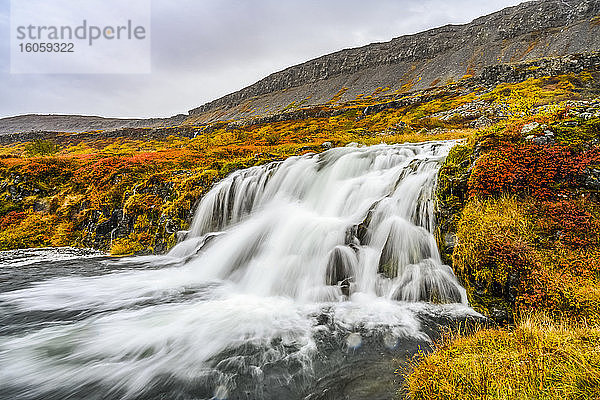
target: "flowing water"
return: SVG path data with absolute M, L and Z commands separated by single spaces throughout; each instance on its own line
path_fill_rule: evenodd
M 448 266 L 442 264 L 434 238 L 434 192 L 438 168 L 454 142 L 432 142 L 423 144 L 340 148 L 236 172 L 212 188 L 200 204 L 186 239 L 165 256 L 112 259 L 98 253 L 71 249 L 53 249 L 7 252 L 0 254 L 0 399 L 364 399 L 390 398 L 392 376 L 391 358 L 407 359 L 420 348 L 426 348 L 442 326 L 476 314 L 467 306 L 466 295 Z

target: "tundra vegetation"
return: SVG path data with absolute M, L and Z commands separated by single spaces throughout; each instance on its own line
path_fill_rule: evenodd
M 440 220 L 437 234 L 443 254 L 467 289 L 472 306 L 497 323 L 467 332 L 448 332 L 436 345 L 433 353 L 416 357 L 409 371 L 397 370 L 407 378 L 405 391 L 413 399 L 588 399 L 600 397 L 600 101 L 566 101 L 563 89 L 579 97 L 578 83 L 564 77 L 550 77 L 537 81 L 528 81 L 515 85 L 502 85 L 484 95 L 496 102 L 502 102 L 510 113 L 502 121 L 477 131 L 462 144 L 453 148 L 439 174 L 438 196 Z M 581 74 L 583 81 L 592 79 L 586 74 Z
M 384 87 L 379 92 L 385 96 L 360 95 L 353 101 L 339 104 L 339 94 L 323 107 L 302 109 L 294 106 L 294 118 L 270 122 L 223 122 L 198 126 L 188 124 L 162 129 L 127 129 L 117 132 L 91 132 L 87 134 L 40 134 L 37 139 L 15 141 L 0 146 L 0 250 L 50 246 L 94 247 L 119 255 L 160 253 L 168 250 L 190 223 L 195 205 L 213 184 L 235 170 L 355 142 L 365 145 L 451 139 L 463 139 L 450 153 L 438 176 L 439 225 L 436 233 L 442 254 L 468 291 L 472 306 L 497 324 L 445 335 L 431 353 L 418 355 L 409 368 L 396 371 L 407 384 L 397 392 L 413 399 L 569 399 L 600 398 L 600 101 L 596 100 L 600 77 L 597 73 L 583 72 L 483 87 L 468 77 L 461 81 L 413 93 L 391 93 Z

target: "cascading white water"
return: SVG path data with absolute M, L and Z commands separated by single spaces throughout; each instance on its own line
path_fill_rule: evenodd
M 200 255 L 190 263 L 199 266 L 207 278 L 231 281 L 246 292 L 267 296 L 286 296 L 305 301 L 341 301 L 344 292 L 372 293 L 385 298 L 408 301 L 432 301 L 466 303 L 466 296 L 449 267 L 442 265 L 432 231 L 434 227 L 434 188 L 439 164 L 448 151 L 449 143 L 430 143 L 425 145 L 377 146 L 366 148 L 337 148 L 322 154 L 291 158 L 286 161 L 236 172 L 216 186 L 200 204 L 189 234 L 193 238 L 172 250 L 171 255 L 184 256 L 200 250 Z M 216 231 L 223 233 L 204 244 L 204 240 Z
M 11 397 L 26 399 L 78 396 L 85 392 L 87 398 L 164 398 L 149 394 L 159 386 L 193 387 L 194 398 L 226 398 L 223 393 L 238 391 L 242 374 L 255 383 L 251 390 L 257 398 L 275 398 L 283 396 L 259 392 L 270 385 L 289 386 L 294 377 L 311 375 L 315 356 L 322 350 L 316 337 L 348 335 L 345 346 L 356 348 L 358 330 L 380 332 L 392 348 L 401 337 L 426 338 L 420 330 L 418 312 L 469 314 L 465 293 L 448 266 L 442 265 L 434 238 L 434 192 L 437 170 L 454 142 L 335 148 L 322 154 L 294 157 L 285 161 L 235 172 L 210 191 L 200 204 L 187 237 L 166 256 L 125 259 L 128 270 L 93 277 L 67 276 L 38 282 L 22 289 L 0 293 L 0 317 L 4 306 L 11 315 L 25 315 L 26 320 L 42 313 L 47 319 L 34 329 L 0 336 L 0 384 Z M 422 301 L 455 305 L 425 305 Z M 326 313 L 327 324 L 319 322 Z

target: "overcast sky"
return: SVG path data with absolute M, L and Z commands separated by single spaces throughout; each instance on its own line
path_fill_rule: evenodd
M 275 71 L 341 49 L 389 40 L 395 37 L 447 24 L 467 23 L 475 18 L 521 2 L 517 0 L 219 0 L 152 0 L 152 72 L 148 74 L 126 75 L 60 75 L 10 74 L 10 0 L 0 0 L 0 117 L 30 113 L 56 113 L 97 115 L 113 117 L 164 117 L 182 113 L 211 100 L 251 84 Z

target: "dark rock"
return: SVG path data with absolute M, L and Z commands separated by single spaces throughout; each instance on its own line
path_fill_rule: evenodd
M 364 244 L 367 242 L 369 235 L 369 226 L 376 208 L 380 201 L 378 201 L 372 204 L 365 218 L 359 225 L 355 227 L 354 235 L 358 240 L 360 244 Z
M 114 210 L 111 214 L 110 218 L 106 221 L 102 223 L 98 224 L 95 230 L 96 236 L 107 236 L 112 235 L 114 231 L 118 228 L 123 220 L 124 214 L 123 210 Z M 126 231 L 129 229 L 125 228 L 124 230 Z
M 432 259 L 426 259 L 415 265 L 410 266 L 401 276 L 401 280 L 396 291 L 392 294 L 392 298 L 398 301 L 404 301 L 403 293 L 407 286 L 418 283 L 420 296 L 418 301 L 422 301 L 434 303 L 460 303 L 462 297 L 459 288 L 442 280 L 436 279 L 435 272 L 439 267 Z
M 35 201 L 32 207 L 34 212 L 42 212 L 47 210 L 48 209 L 48 205 L 44 202 L 39 201 Z
M 178 231 L 177 233 L 176 231 L 176 236 L 177 242 L 181 242 L 185 240 L 188 236 L 189 235 L 189 231 Z
M 408 126 L 405 122 L 401 121 L 394 126 L 394 130 L 401 131 L 403 131 L 408 128 Z
M 165 231 L 169 234 L 178 233 L 176 232 L 180 231 L 181 227 L 178 221 L 172 220 L 170 219 L 165 222 Z
M 338 246 L 330 252 L 326 270 L 326 284 L 332 286 L 339 285 L 345 295 L 349 295 L 350 284 L 353 279 L 354 270 L 358 261 L 355 252 L 351 248 L 344 246 Z
M 456 234 L 452 233 L 445 233 L 444 236 L 444 240 L 445 248 L 451 251 L 456 245 L 457 238 Z
M 600 55 L 593 53 L 600 50 L 600 26 L 589 21 L 600 13 L 600 3 L 596 0 L 546 0 L 526 2 L 477 19 L 466 25 L 449 25 L 412 35 L 399 37 L 387 42 L 336 52 L 275 73 L 244 89 L 208 103 L 190 111 L 195 123 L 205 124 L 227 120 L 226 127 L 233 127 L 238 123 L 261 123 L 310 117 L 331 116 L 346 112 L 328 104 L 343 87 L 341 102 L 355 99 L 359 95 L 367 95 L 382 87 L 390 88 L 373 97 L 392 100 L 384 106 L 370 106 L 364 109 L 365 115 L 378 112 L 386 107 L 397 108 L 415 101 L 428 101 L 410 96 L 397 100 L 394 96 L 409 89 L 414 92 L 439 88 L 440 82 L 461 81 L 457 86 L 473 85 L 489 87 L 502 82 L 518 82 L 529 78 L 597 70 L 600 65 Z M 108 137 L 127 134 L 139 137 L 175 134 L 193 137 L 200 131 L 210 133 L 212 126 L 173 131 L 167 127 L 183 124 L 188 116 L 178 115 L 168 119 L 124 120 L 95 117 L 54 115 L 49 116 L 27 115 L 0 120 L 0 141 L 4 143 L 42 138 L 54 131 L 76 132 L 101 130 L 105 132 L 91 134 L 69 135 L 68 140 L 77 141 L 79 137 Z M 482 114 L 477 104 L 467 106 L 458 114 L 467 120 L 481 118 Z M 288 110 L 289 104 L 300 102 L 304 108 Z M 2 135 L 2 133 L 29 132 L 17 135 Z M 472 78 L 461 79 L 468 73 Z M 497 117 L 504 115 L 499 108 Z M 147 131 L 140 127 L 153 127 Z

